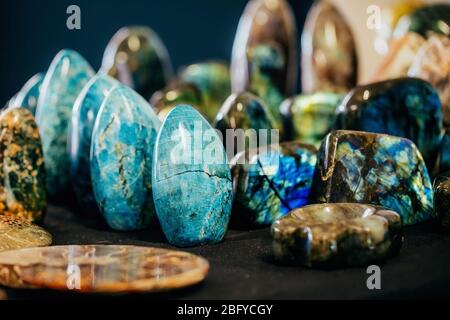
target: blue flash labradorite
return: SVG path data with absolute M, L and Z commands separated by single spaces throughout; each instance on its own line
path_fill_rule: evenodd
M 408 138 L 414 142 L 422 154 L 429 170 L 433 169 L 436 161 L 443 125 L 443 114 L 439 96 L 433 87 L 428 83 L 422 80 L 413 78 L 402 78 L 400 79 L 390 80 L 357 87 L 346 96 L 343 102 L 338 108 L 336 125 L 337 129 L 354 130 L 381 133 Z
M 114 88 L 104 101 L 98 113 L 92 135 L 90 159 L 92 184 L 95 198 L 98 206 L 106 221 L 111 228 L 117 230 L 133 230 L 145 228 L 149 225 L 154 217 L 154 208 L 152 194 L 151 172 L 154 146 L 160 122 L 148 103 L 130 88 L 120 85 Z
M 449 129 L 445 129 L 445 132 L 442 138 L 439 148 L 438 169 L 438 173 L 450 172 L 450 134 Z
M 69 163 L 67 153 L 67 130 L 75 100 L 85 85 L 95 73 L 85 59 L 76 52 L 71 50 L 62 50 L 54 59 L 51 64 L 43 82 L 36 112 L 36 120 L 40 131 L 45 162 L 47 190 L 50 197 L 55 198 L 66 191 L 69 184 Z
M 415 145 L 408 139 L 382 134 L 342 130 L 332 132 L 324 139 L 319 150 L 313 186 L 316 200 L 320 202 L 336 203 L 343 202 L 368 203 L 378 205 L 396 211 L 402 218 L 403 224 L 410 225 L 424 221 L 433 217 L 433 194 L 429 174 L 422 157 Z
M 15 98 L 13 103 L 15 107 L 22 107 L 28 109 L 34 116 L 35 114 L 38 101 L 42 84 L 44 79 L 44 74 L 42 73 L 37 74 L 27 81 L 20 91 L 17 94 Z
M 249 150 L 239 154 L 231 161 L 234 190 L 234 201 L 231 224 L 238 227 L 252 227 L 269 225 L 295 208 L 299 208 L 309 203 L 313 176 L 316 163 L 316 150 L 314 146 L 297 142 L 289 142 L 278 145 L 272 145 Z
M 227 229 L 231 211 L 232 199 L 232 182 L 225 151 L 220 138 L 216 132 L 202 116 L 192 107 L 185 105 L 179 105 L 170 111 L 165 120 L 158 135 L 155 151 L 152 180 L 153 184 L 153 196 L 158 218 L 165 236 L 171 244 L 178 246 L 190 246 L 220 242 L 223 238 Z
M 87 83 L 74 104 L 68 137 L 68 149 L 70 165 L 70 172 L 72 184 L 78 201 L 86 215 L 91 216 L 97 212 L 97 206 L 93 195 L 90 170 L 90 162 L 89 158 L 92 133 L 97 114 L 103 102 L 113 88 L 118 82 L 109 76 L 103 75 L 99 75 L 94 77 Z

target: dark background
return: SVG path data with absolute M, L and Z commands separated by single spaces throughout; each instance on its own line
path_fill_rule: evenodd
M 207 59 L 219 59 L 229 61 L 233 42 L 239 19 L 248 0 L 70 0 L 0 0 L 0 27 L 1 41 L 0 60 L 1 64 L 0 93 L 0 105 L 14 95 L 31 76 L 47 69 L 52 59 L 61 48 L 71 48 L 82 54 L 97 71 L 100 66 L 104 50 L 110 38 L 121 26 L 141 24 L 149 26 L 158 33 L 169 51 L 175 70 L 183 65 Z M 300 32 L 312 0 L 289 0 L 296 18 L 299 32 L 298 40 L 300 43 Z M 80 5 L 82 30 L 70 30 L 66 29 L 66 21 L 69 15 L 65 11 L 70 4 Z

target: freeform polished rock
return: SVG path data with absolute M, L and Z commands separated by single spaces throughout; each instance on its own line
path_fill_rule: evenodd
M 28 109 L 34 116 L 35 114 L 38 101 L 41 89 L 42 84 L 44 79 L 44 73 L 38 73 L 26 82 L 25 84 L 13 100 L 12 103 L 15 107 L 22 107 Z
M 450 228 L 450 176 L 449 172 L 445 172 L 447 173 L 442 174 L 435 179 L 433 187 L 434 191 L 434 205 L 435 211 L 442 225 L 447 228 Z

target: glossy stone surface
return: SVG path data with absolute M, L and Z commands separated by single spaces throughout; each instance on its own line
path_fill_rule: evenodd
M 47 203 L 47 199 L 45 187 L 45 176 L 44 161 L 41 142 L 38 128 L 31 112 L 23 108 L 14 108 L 3 111 L 0 116 L 0 215 L 15 216 L 38 222 L 43 220 L 44 215 Z
M 316 201 L 329 203 L 342 202 L 369 203 L 391 209 L 400 214 L 404 225 L 410 225 L 424 221 L 433 217 L 433 196 L 431 183 L 427 168 L 420 153 L 414 144 L 408 139 L 382 134 L 341 130 L 330 133 L 323 141 L 318 154 L 317 165 L 313 185 Z
M 67 153 L 67 130 L 71 115 L 74 102 L 84 86 L 95 73 L 85 59 L 76 52 L 71 50 L 61 50 L 53 60 L 43 82 L 36 112 L 36 121 L 39 127 L 45 161 L 46 179 L 47 191 L 50 197 L 55 199 L 61 194 L 66 193 L 69 185 L 69 163 Z
M 361 86 L 357 87 L 348 94 L 337 110 L 336 128 L 381 133 L 408 138 L 414 142 L 421 152 L 430 171 L 434 168 L 439 146 L 443 124 L 443 118 L 441 105 L 439 97 L 433 87 L 425 81 L 419 79 L 403 78 Z
M 342 94 L 321 92 L 313 94 L 305 94 L 292 97 L 284 101 L 280 107 L 283 122 L 284 134 L 283 141 L 297 140 L 314 145 L 318 147 L 325 135 L 329 133 L 334 126 L 336 109 L 344 97 Z
M 56 246 L 44 248 L 34 248 L 11 251 L 0 254 L 0 283 L 5 286 L 16 288 L 36 288 L 69 291 L 74 291 L 82 293 L 122 293 L 155 292 L 166 291 L 185 287 L 201 282 L 207 275 L 209 268 L 208 261 L 198 256 L 185 252 L 149 247 L 109 245 L 73 245 L 71 246 Z M 80 278 L 74 277 L 76 271 L 80 271 Z
M 278 145 L 272 145 L 239 153 L 230 163 L 233 179 L 234 203 L 231 221 L 233 226 L 240 227 L 253 227 L 270 225 L 275 220 L 283 216 L 293 209 L 301 207 L 309 203 L 309 199 L 316 160 L 316 150 L 313 146 L 297 142 L 289 142 Z
M 399 251 L 402 242 L 401 221 L 400 217 L 396 212 L 375 206 L 351 203 L 337 203 L 309 205 L 291 212 L 286 216 L 274 222 L 271 229 L 273 241 L 273 251 L 275 258 L 284 262 L 295 263 L 310 267 L 337 267 L 366 265 L 383 261 Z
M 231 67 L 231 83 L 233 92 L 249 91 L 260 97 L 266 102 L 273 117 L 277 123 L 277 128 L 282 127 L 278 108 L 281 102 L 287 97 L 293 95 L 296 89 L 298 68 L 297 55 L 297 33 L 293 15 L 288 3 L 284 0 L 253 0 L 248 3 L 240 20 L 233 47 Z
M 155 217 L 152 193 L 151 175 L 153 156 L 153 151 L 160 122 L 153 110 L 145 100 L 132 90 L 124 86 L 120 85 L 114 88 L 104 101 L 98 113 L 92 135 L 91 151 L 90 155 L 91 173 L 94 195 L 98 206 L 108 225 L 115 230 L 133 230 L 146 228 Z
M 446 128 L 441 140 L 439 148 L 439 155 L 438 159 L 437 170 L 439 173 L 450 172 L 450 132 L 448 128 Z
M 302 69 L 302 93 L 314 93 L 318 91 L 331 91 L 346 92 L 356 85 L 358 70 L 356 47 L 351 29 L 341 14 L 333 5 L 326 1 L 317 1 L 310 10 L 306 19 L 305 26 L 301 39 L 302 53 L 301 61 Z
M 38 73 L 26 82 L 22 88 L 17 94 L 12 103 L 16 107 L 22 107 L 28 109 L 34 116 L 35 114 L 38 101 L 42 84 L 44 79 L 44 73 Z
M 47 231 L 25 219 L 18 217 L 0 215 L 0 252 L 5 251 L 38 246 L 49 246 L 52 242 L 52 236 Z
M 447 228 L 450 228 L 450 173 L 447 172 L 437 177 L 434 181 L 433 187 L 434 193 L 434 205 L 435 211 L 442 225 Z
M 162 125 L 156 143 L 152 177 L 153 197 L 158 217 L 163 231 L 169 243 L 178 246 L 190 246 L 220 242 L 223 238 L 227 229 L 231 211 L 232 199 L 232 182 L 225 151 L 220 138 L 216 132 L 196 110 L 186 105 L 181 105 L 171 110 Z
M 198 104 L 196 107 L 205 117 L 211 124 L 213 122 L 220 108 L 226 99 L 231 93 L 231 84 L 229 67 L 226 63 L 220 62 L 204 62 L 190 65 L 181 70 L 179 74 L 179 79 L 184 82 L 195 84 L 200 91 L 202 96 L 203 104 Z
M 122 82 L 135 90 L 145 98 L 149 99 L 154 92 L 164 88 L 173 75 L 170 59 L 166 49 L 164 45 L 156 33 L 152 30 L 146 27 L 140 26 L 133 26 L 131 27 L 123 27 L 112 37 L 104 53 L 101 70 L 101 72 L 106 73 Z
M 104 75 L 97 75 L 90 80 L 83 89 L 75 102 L 72 113 L 68 136 L 68 150 L 70 165 L 70 172 L 71 180 L 77 200 L 82 209 L 81 211 L 87 216 L 94 216 L 97 212 L 97 205 L 93 194 L 92 187 L 90 165 L 90 150 L 92 134 L 96 117 L 103 102 L 110 92 L 119 82 L 108 76 Z

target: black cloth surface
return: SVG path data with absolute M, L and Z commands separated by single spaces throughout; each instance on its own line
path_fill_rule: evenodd
M 229 230 L 224 241 L 220 244 L 181 249 L 200 255 L 208 259 L 210 263 L 210 273 L 204 282 L 194 287 L 163 294 L 134 295 L 129 297 L 146 298 L 211 299 L 350 299 L 423 298 L 450 297 L 450 234 L 434 222 L 426 224 L 405 228 L 405 239 L 400 254 L 381 265 L 381 290 L 369 290 L 366 285 L 367 277 L 366 268 L 355 268 L 328 270 L 318 270 L 292 266 L 284 266 L 274 263 L 271 258 L 271 242 L 268 228 L 258 230 L 246 231 Z M 113 244 L 150 246 L 173 248 L 166 242 L 163 233 L 156 228 L 133 232 L 117 232 L 110 230 L 102 221 L 94 221 L 84 218 L 63 207 L 50 206 L 44 226 L 53 236 L 55 245 L 84 244 Z M 8 290 L 8 298 L 54 298 L 75 297 L 78 295 L 57 293 L 48 291 Z

